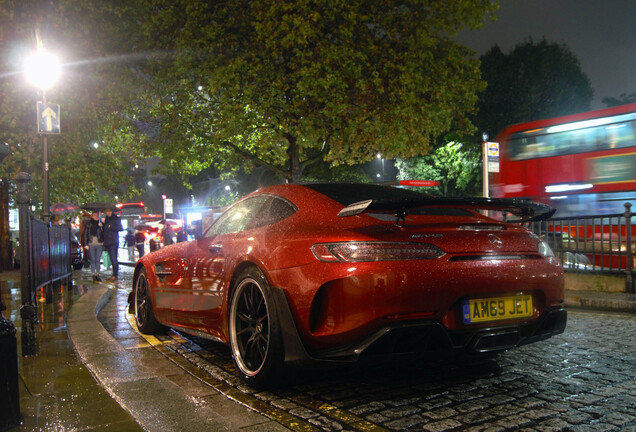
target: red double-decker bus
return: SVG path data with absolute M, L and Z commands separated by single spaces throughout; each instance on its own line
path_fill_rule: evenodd
M 492 175 L 491 196 L 526 198 L 542 202 L 557 208 L 557 217 L 568 217 L 616 214 L 624 212 L 624 203 L 628 201 L 636 204 L 636 103 L 621 106 L 511 126 L 502 131 L 498 138 L 500 145 L 500 172 Z

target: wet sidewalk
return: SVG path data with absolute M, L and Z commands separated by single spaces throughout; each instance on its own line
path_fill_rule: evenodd
M 120 285 L 92 283 L 88 272 L 74 272 L 74 287 L 59 287 L 54 289 L 52 302 L 47 305 L 43 292 L 38 297 L 38 323 L 36 328 L 38 352 L 35 357 L 18 357 L 20 381 L 20 409 L 24 420 L 22 425 L 8 429 L 12 432 L 25 431 L 196 431 L 286 431 L 285 427 L 231 400 L 186 372 L 155 349 L 131 327 L 127 319 L 126 305 L 131 269 L 120 268 Z M 17 339 L 20 351 L 20 328 L 19 307 L 20 303 L 19 272 L 0 273 L 2 284 L 2 299 L 9 309 L 3 315 L 13 321 L 18 330 Z
M 2 314 L 13 322 L 17 328 L 20 405 L 23 421 L 22 425 L 8 430 L 13 431 L 81 431 L 88 430 L 111 431 L 139 431 L 143 430 L 131 415 L 118 404 L 96 381 L 77 355 L 67 332 L 65 317 L 69 310 L 81 296 L 87 292 L 86 286 L 80 282 L 70 288 L 63 286 L 53 291 L 53 301 L 47 305 L 43 291 L 38 297 L 37 356 L 22 357 L 21 353 L 19 308 L 21 303 L 19 280 L 20 274 L 16 271 L 0 273 L 0 290 L 3 302 L 8 308 Z

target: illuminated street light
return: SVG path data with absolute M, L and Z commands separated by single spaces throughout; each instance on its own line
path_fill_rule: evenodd
M 60 73 L 60 63 L 56 57 L 43 49 L 41 41 L 36 33 L 38 49 L 32 56 L 27 59 L 25 66 L 26 79 L 42 91 L 42 103 L 46 104 L 45 90 L 53 85 L 59 77 Z M 43 202 L 42 215 L 48 222 L 50 216 L 49 201 L 49 172 L 47 135 L 43 134 L 43 179 L 42 198 Z
M 148 186 L 152 186 L 153 185 L 152 181 L 148 181 L 147 184 Z
M 381 167 L 381 174 L 377 174 L 377 178 L 383 178 L 385 175 L 385 160 L 382 155 L 381 153 L 377 153 L 376 158 L 380 161 Z
M 100 145 L 96 142 L 95 143 L 94 141 L 93 146 L 96 150 L 99 146 Z
M 30 83 L 43 90 L 51 87 L 58 80 L 60 73 L 60 64 L 57 57 L 41 48 L 27 59 L 25 66 L 26 77 Z

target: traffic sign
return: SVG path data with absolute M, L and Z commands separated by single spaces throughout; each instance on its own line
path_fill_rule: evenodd
M 165 198 L 167 199 L 164 199 L 164 215 L 173 213 L 173 199 L 169 198 Z
M 499 143 L 495 142 L 488 142 L 488 156 L 491 157 L 499 157 Z
M 492 172 L 499 173 L 499 143 L 495 142 L 486 142 L 487 154 L 487 166 L 488 172 Z
M 52 104 L 40 102 L 37 102 L 37 130 L 39 134 L 60 134 L 60 104 Z

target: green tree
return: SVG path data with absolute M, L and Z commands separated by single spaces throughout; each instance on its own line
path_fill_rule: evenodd
M 35 31 L 38 30 L 45 48 L 51 51 L 59 50 L 63 66 L 60 80 L 46 92 L 47 101 L 61 104 L 61 135 L 49 137 L 50 202 L 69 202 L 76 203 L 112 198 L 118 194 L 122 199 L 135 193 L 127 153 L 116 153 L 104 145 L 94 149 L 91 143 L 102 140 L 97 134 L 107 113 L 112 110 L 118 83 L 113 78 L 113 68 L 105 67 L 97 61 L 85 60 L 102 51 L 101 46 L 106 40 L 88 37 L 83 26 L 75 26 L 81 19 L 70 15 L 58 8 L 60 2 L 46 1 L 22 1 L 0 0 L 0 139 L 10 145 L 10 155 L 0 167 L 0 177 L 11 181 L 19 171 L 26 171 L 32 175 L 31 202 L 40 207 L 42 188 L 42 138 L 36 135 L 35 112 L 36 101 L 41 100 L 42 94 L 27 82 L 22 71 L 25 59 L 36 47 Z
M 636 103 L 636 92 L 629 93 L 631 94 L 622 93 L 618 98 L 614 97 L 604 97 L 602 100 L 603 103 L 605 103 L 607 107 L 611 107 L 623 105 L 628 104 Z
M 481 152 L 479 147 L 468 145 L 455 141 L 451 141 L 427 155 L 405 159 L 397 158 L 398 180 L 431 180 L 440 182 L 440 186 L 428 189 L 444 196 L 473 196 L 479 193 L 481 188 L 480 178 L 481 174 Z
M 508 54 L 504 54 L 497 44 L 481 57 L 482 78 L 488 83 L 486 90 L 479 96 L 478 113 L 474 121 L 480 132 L 485 131 L 494 139 L 501 130 L 508 125 L 575 113 L 589 110 L 593 94 L 589 79 L 581 69 L 579 61 L 565 44 L 549 43 L 544 39 L 537 43 L 530 40 L 514 47 Z
M 225 173 L 258 165 L 266 167 L 290 181 L 298 181 L 307 167 L 322 160 L 334 166 L 364 162 L 380 152 L 387 157 L 422 155 L 429 150 L 432 139 L 452 129 L 463 133 L 474 131 L 467 117 L 477 101 L 476 92 L 482 88 L 477 60 L 471 59 L 471 52 L 452 40 L 458 29 L 476 27 L 497 8 L 495 0 L 467 0 L 444 2 L 429 0 L 388 1 L 346 0 L 309 2 L 296 0 L 211 2 L 202 0 L 154 0 L 132 3 L 127 10 L 138 19 L 140 32 L 132 33 L 136 49 L 147 53 L 148 62 L 135 65 L 135 90 L 117 112 L 109 113 L 108 129 L 103 130 L 105 142 L 117 151 L 125 150 L 134 158 L 157 156 L 164 162 L 163 169 L 180 173 L 185 179 L 212 164 Z M 90 12 L 98 9 L 95 1 L 84 7 L 81 0 L 66 0 L 67 4 Z M 124 22 L 132 21 L 126 12 L 120 14 Z

